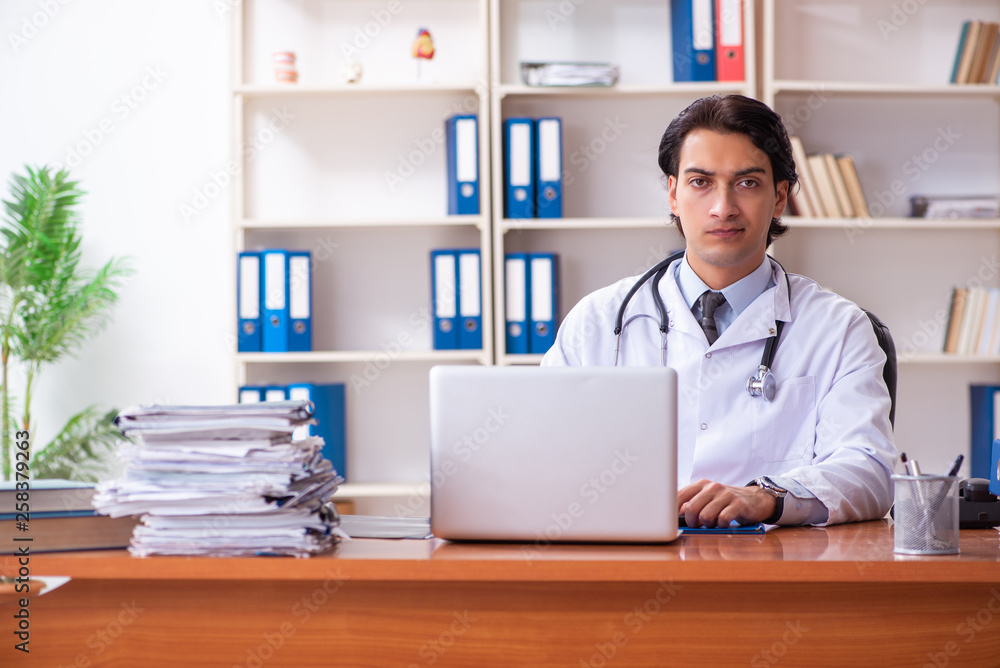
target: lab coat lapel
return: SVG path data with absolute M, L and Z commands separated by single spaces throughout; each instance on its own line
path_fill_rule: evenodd
M 722 334 L 717 342 L 717 347 L 740 345 L 766 339 L 775 334 L 776 321 L 781 320 L 787 322 L 791 320 L 791 312 L 785 274 L 778 264 L 771 260 L 773 287 L 768 289 L 752 302 Z

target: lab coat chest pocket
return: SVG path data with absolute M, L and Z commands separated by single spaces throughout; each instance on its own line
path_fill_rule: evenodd
M 784 380 L 778 384 L 774 400 L 769 403 L 758 397 L 753 399 L 753 425 L 752 448 L 755 454 L 765 461 L 787 461 L 801 458 L 812 448 L 815 438 L 815 383 L 812 376 Z

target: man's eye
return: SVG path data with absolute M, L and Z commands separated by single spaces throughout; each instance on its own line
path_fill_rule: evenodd
M 689 184 L 695 187 L 701 187 L 707 184 L 706 180 L 702 178 L 694 178 L 689 181 Z
M 752 179 L 745 179 L 738 184 L 741 186 L 751 188 L 758 186 L 758 182 Z

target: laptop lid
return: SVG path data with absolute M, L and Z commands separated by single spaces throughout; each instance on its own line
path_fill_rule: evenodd
M 677 537 L 676 441 L 677 383 L 675 371 L 666 368 L 436 366 L 430 371 L 431 443 L 431 529 L 436 537 L 463 540 L 642 542 L 670 541 Z

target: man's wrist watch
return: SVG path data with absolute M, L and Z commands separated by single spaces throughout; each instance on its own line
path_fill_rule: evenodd
M 774 497 L 776 502 L 774 511 L 771 516 L 762 521 L 766 524 L 775 524 L 780 518 L 783 512 L 784 499 L 788 491 L 774 483 L 769 477 L 761 476 L 746 485 L 749 486 L 757 486 Z

